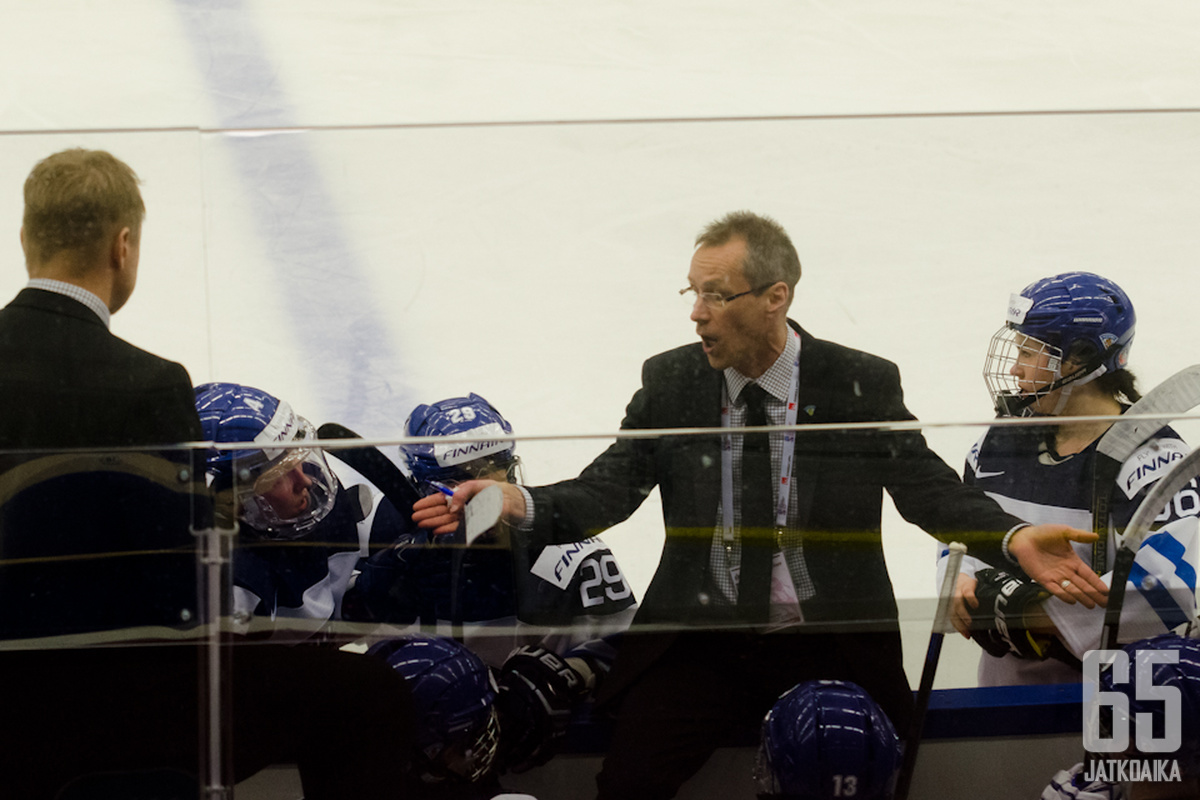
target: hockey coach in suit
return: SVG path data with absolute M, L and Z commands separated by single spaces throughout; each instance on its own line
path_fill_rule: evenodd
M 1071 550 L 1069 540 L 1090 540 L 1092 534 L 1059 526 L 1026 526 L 981 493 L 964 486 L 917 432 L 838 430 L 834 427 L 792 437 L 776 434 L 678 436 L 619 440 L 574 479 L 542 488 L 503 488 L 506 518 L 539 543 L 573 541 L 626 520 L 657 484 L 661 492 L 667 539 L 658 568 L 614 666 L 599 699 L 618 704 L 613 740 L 598 780 L 601 798 L 668 798 L 703 764 L 730 728 L 756 723 L 781 693 L 799 681 L 823 678 L 852 680 L 867 689 L 903 731 L 911 714 L 912 696 L 903 670 L 896 606 L 884 559 L 881 532 L 882 492 L 888 490 L 902 515 L 942 540 L 962 539 L 971 550 L 1004 560 L 1009 555 L 1058 595 L 1091 604 L 1101 599 L 1105 586 Z M 801 272 L 797 254 L 785 231 L 773 219 L 736 211 L 704 228 L 697 240 L 686 289 L 700 341 L 650 358 L 622 425 L 624 429 L 701 428 L 913 420 L 904 406 L 897 367 L 883 359 L 815 338 L 786 316 Z M 453 529 L 462 504 L 487 484 L 462 484 L 448 505 L 430 497 L 417 504 L 414 519 L 437 532 Z
M 1 628 L 5 637 L 24 639 L 68 632 L 87 635 L 134 626 L 170 624 L 155 616 L 164 576 L 137 567 L 125 569 L 133 529 L 147 549 L 183 553 L 165 582 L 185 585 L 174 597 L 195 604 L 193 546 L 186 513 L 158 513 L 178 501 L 159 505 L 161 483 L 109 481 L 105 465 L 124 461 L 121 450 L 100 455 L 99 466 L 67 474 L 71 488 L 63 491 L 59 474 L 24 485 L 17 480 L 42 464 L 75 462 L 37 449 L 144 447 L 147 462 L 176 456 L 153 448 L 202 439 L 190 376 L 181 365 L 152 355 L 109 333 L 109 316 L 126 304 L 136 284 L 144 206 L 135 172 L 108 152 L 72 148 L 39 161 L 27 178 L 21 239 L 31 281 L 0 314 L 0 479 L 5 487 L 0 547 Z M 173 770 L 176 778 L 196 773 L 200 762 L 197 651 L 190 645 L 9 650 L 0 644 L 0 796 L 50 800 L 67 781 L 126 771 Z M 235 649 L 232 700 L 233 773 L 238 780 L 272 763 L 297 762 L 307 798 L 396 798 L 411 779 L 397 755 L 413 745 L 413 717 L 407 687 L 385 663 L 335 651 L 267 645 Z M 128 786 L 81 790 L 78 782 L 71 790 L 120 797 Z M 176 468 L 166 484 L 184 481 Z M 100 558 L 78 558 L 78 552 L 99 554 Z

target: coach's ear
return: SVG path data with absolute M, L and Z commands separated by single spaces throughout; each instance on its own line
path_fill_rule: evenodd
M 139 232 L 125 225 L 114 234 L 109 246 L 109 268 L 111 272 L 111 292 L 108 299 L 108 306 L 111 313 L 116 313 L 125 303 L 133 292 L 136 285 L 139 259 Z
M 783 281 L 778 281 L 763 292 L 768 302 L 768 310 L 774 312 L 785 308 L 790 304 L 789 292 L 787 284 Z
M 131 260 L 136 260 L 137 246 L 137 237 L 130 227 L 124 226 L 117 231 L 110 242 L 110 256 L 113 266 L 119 269 L 125 268 Z

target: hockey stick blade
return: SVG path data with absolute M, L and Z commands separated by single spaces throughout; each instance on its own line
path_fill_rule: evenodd
M 375 447 L 364 447 L 330 450 L 331 454 L 346 463 L 378 488 L 400 512 L 411 512 L 412 505 L 421 497 L 399 468 Z M 324 423 L 318 430 L 318 439 L 331 440 L 362 439 L 357 433 L 337 423 Z
M 1113 649 L 1117 643 L 1120 619 L 1127 583 L 1137 552 L 1149 531 L 1154 520 L 1161 512 L 1169 500 L 1200 474 L 1200 450 L 1195 450 L 1177 462 L 1168 473 L 1157 481 L 1135 512 L 1125 530 L 1113 571 L 1101 640 L 1101 649 Z
M 1161 420 L 1138 419 L 1139 416 L 1160 416 L 1166 414 L 1185 414 L 1200 403 L 1200 364 L 1184 368 L 1157 385 L 1125 412 L 1099 440 L 1092 478 L 1092 516 L 1093 530 L 1099 537 L 1093 548 L 1092 568 L 1100 575 L 1107 570 L 1107 536 L 1111 494 L 1121 466 L 1142 444 L 1167 423 Z
M 914 712 L 907 738 L 894 796 L 895 800 L 907 800 L 929 703 L 955 587 L 962 559 L 967 549 L 965 545 L 955 542 L 949 545 L 949 554 L 934 619 L 931 635 L 915 704 Z

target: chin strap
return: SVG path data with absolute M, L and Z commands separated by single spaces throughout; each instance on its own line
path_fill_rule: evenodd
M 1029 409 L 1040 398 L 1058 389 L 1063 390 L 1054 410 L 1048 414 L 1055 417 L 1060 414 L 1065 406 L 1074 387 L 1089 383 L 1107 372 L 1107 368 L 1103 363 L 1103 355 L 1093 360 L 1091 364 L 1085 366 L 1067 376 L 1057 378 L 1044 391 L 1023 396 L 1003 395 L 997 398 L 996 409 L 998 416 L 1033 416 Z

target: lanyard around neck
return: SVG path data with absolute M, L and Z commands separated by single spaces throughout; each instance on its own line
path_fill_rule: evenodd
M 722 538 L 727 545 L 736 539 L 733 509 L 734 492 L 733 487 L 733 436 L 725 433 L 722 437 L 721 455 L 722 467 Z M 795 444 L 795 430 L 789 430 L 783 433 L 784 439 L 778 475 L 775 486 L 776 504 L 776 528 L 781 531 L 786 527 L 790 500 L 790 486 Z M 784 424 L 790 428 L 795 426 L 797 418 L 800 352 L 798 348 L 793 365 Z M 721 428 L 730 428 L 731 404 L 726 381 L 722 379 L 721 414 Z M 792 330 L 793 335 L 799 338 L 799 334 Z

